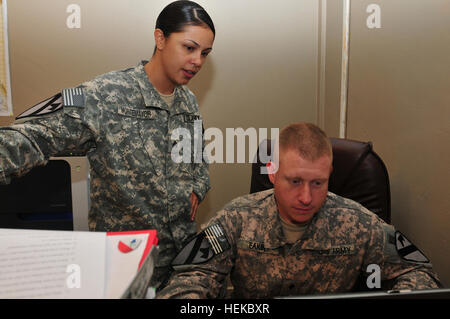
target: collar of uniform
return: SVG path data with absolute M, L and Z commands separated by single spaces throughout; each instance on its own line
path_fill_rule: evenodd
M 326 213 L 327 202 L 331 199 L 327 195 L 327 200 L 318 212 L 314 216 L 306 228 L 302 236 L 296 244 L 301 244 L 301 249 L 310 249 L 314 250 L 319 249 L 330 249 L 332 246 L 332 242 L 330 236 L 330 225 L 328 224 L 329 220 L 327 218 L 323 218 Z M 265 240 L 265 248 L 275 249 L 284 246 L 288 244 L 284 237 L 281 221 L 279 214 L 274 193 L 272 192 L 271 196 L 267 199 L 271 201 L 265 213 L 266 215 L 264 220 L 268 221 L 266 225 L 267 229 Z
M 267 199 L 269 202 L 265 211 L 265 215 L 263 220 L 267 221 L 266 222 L 265 226 L 267 230 L 266 233 L 264 247 L 271 249 L 275 249 L 283 246 L 287 244 L 284 237 L 282 226 L 274 193 L 272 188 L 272 194 Z
M 324 218 L 321 218 L 324 213 L 324 204 L 321 209 L 315 214 L 313 218 L 307 226 L 303 234 L 296 244 L 301 242 L 301 249 L 328 249 L 332 246 L 328 236 L 329 226 Z M 272 202 L 268 205 L 269 209 L 266 212 L 267 228 L 268 230 L 266 234 L 265 247 L 271 249 L 275 249 L 284 246 L 288 244 L 284 236 L 281 220 L 276 202 L 276 198 L 273 192 L 269 199 Z
M 149 61 L 143 60 L 138 65 L 136 68 L 136 78 L 140 88 L 146 107 L 156 107 L 167 110 L 174 114 L 183 113 L 194 113 L 196 110 L 191 110 L 190 105 L 193 103 L 189 103 L 189 98 L 186 92 L 186 88 L 178 85 L 175 89 L 175 95 L 174 99 L 173 108 L 170 108 L 163 100 L 158 92 L 149 80 L 144 68 L 144 67 Z
M 145 71 L 144 67 L 149 61 L 142 60 L 135 69 L 136 79 L 139 85 L 144 102 L 146 107 L 155 107 L 168 110 L 168 107 L 150 81 Z
M 178 86 L 175 90 L 175 97 L 173 105 L 171 109 L 171 113 L 173 114 L 192 113 L 196 113 L 196 111 L 193 107 L 195 103 L 194 101 L 190 102 L 188 101 L 190 100 L 187 92 L 187 88 L 182 86 Z

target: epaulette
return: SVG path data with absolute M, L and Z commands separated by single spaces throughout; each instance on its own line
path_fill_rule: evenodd
M 222 227 L 218 222 L 209 226 L 202 231 L 189 241 L 174 259 L 171 266 L 175 269 L 181 269 L 192 265 L 205 263 L 215 256 L 229 249 L 230 245 L 227 239 L 224 231 Z

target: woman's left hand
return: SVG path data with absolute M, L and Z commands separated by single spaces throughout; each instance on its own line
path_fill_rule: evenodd
M 190 196 L 191 208 L 190 214 L 191 220 L 191 221 L 195 221 L 194 220 L 198 206 L 198 198 L 197 196 L 193 191 Z

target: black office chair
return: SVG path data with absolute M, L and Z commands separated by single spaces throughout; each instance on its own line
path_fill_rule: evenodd
M 351 199 L 359 203 L 376 214 L 387 223 L 391 223 L 391 208 L 389 176 L 385 165 L 381 159 L 374 151 L 371 142 L 363 142 L 352 140 L 336 138 L 330 138 L 333 150 L 333 171 L 330 177 L 329 184 L 329 191 L 341 196 Z M 252 163 L 252 172 L 250 193 L 266 190 L 273 187 L 269 179 L 267 174 L 261 174 L 260 168 L 266 164 L 259 159 L 259 148 L 258 150 L 256 163 Z M 271 154 L 271 145 L 270 140 L 264 140 L 260 146 L 261 147 L 267 146 L 267 155 Z

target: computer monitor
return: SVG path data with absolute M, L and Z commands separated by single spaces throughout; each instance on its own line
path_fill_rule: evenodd
M 391 290 L 383 291 L 379 290 L 375 291 L 360 292 L 338 293 L 327 294 L 319 295 L 307 295 L 289 296 L 279 297 L 275 299 L 450 299 L 450 288 L 441 288 L 439 289 L 409 290 Z
M 88 230 L 87 218 L 89 207 L 89 168 L 87 159 L 83 157 L 56 157 L 51 159 L 47 165 L 33 168 L 29 173 L 19 178 L 14 178 L 9 185 L 0 185 L 0 228 L 41 229 L 64 230 Z

